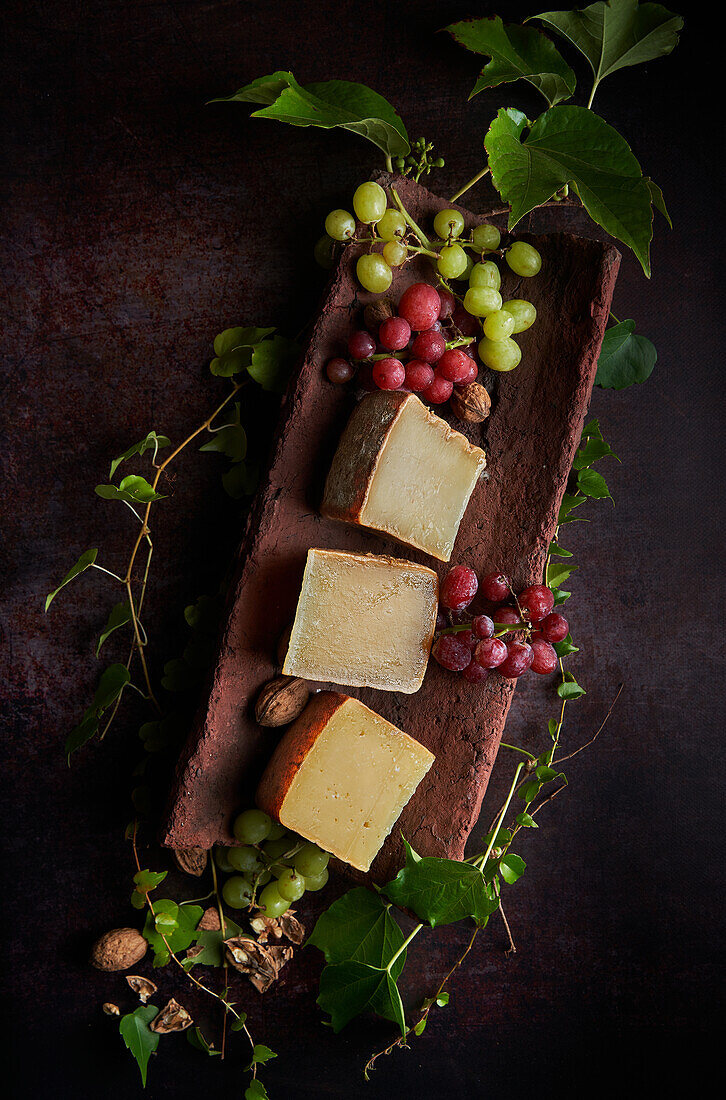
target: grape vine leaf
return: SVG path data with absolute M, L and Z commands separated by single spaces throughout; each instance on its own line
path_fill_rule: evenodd
M 160 899 L 154 901 L 155 916 L 148 912 L 142 934 L 154 952 L 154 967 L 165 965 L 169 960 L 169 950 L 175 953 L 187 949 L 195 940 L 197 933 L 197 926 L 203 914 L 203 909 L 197 905 L 179 905 L 170 899 Z M 160 916 L 170 930 L 163 929 L 167 944 L 157 929 Z
M 214 430 L 211 440 L 206 443 L 199 448 L 201 452 L 217 452 L 223 454 L 235 462 L 240 462 L 245 458 L 247 451 L 247 435 L 241 424 L 241 404 L 235 401 L 232 421 L 227 425 Z
M 257 1078 L 253 1078 L 244 1093 L 245 1100 L 269 1100 L 269 1095 L 263 1083 Z
M 571 513 L 585 502 L 586 497 L 582 495 L 578 495 L 569 493 L 564 493 L 559 511 L 557 523 L 559 526 L 565 523 L 578 521 L 576 517 L 571 516 Z M 588 522 L 581 519 L 579 522 Z
M 513 25 L 505 26 L 499 16 L 459 22 L 445 28 L 458 43 L 471 51 L 492 58 L 482 71 L 470 95 L 469 100 L 483 90 L 522 79 L 527 81 L 540 91 L 550 106 L 570 98 L 575 91 L 576 76 L 550 39 L 532 27 Z
M 490 127 L 485 140 L 493 182 L 505 201 L 510 204 L 509 229 L 513 228 L 526 214 L 549 199 L 567 183 L 574 188 L 592 219 L 634 251 L 646 275 L 650 275 L 649 247 L 652 234 L 651 192 L 638 163 L 624 138 L 592 111 L 576 106 L 557 106 L 543 113 L 533 124 L 520 112 L 512 108 L 501 108 Z
M 165 498 L 163 494 L 158 494 L 144 477 L 137 475 L 129 475 L 123 478 L 118 487 L 112 484 L 105 484 L 96 486 L 95 491 L 103 500 L 122 500 L 128 503 L 148 504 Z
M 129 669 L 123 664 L 112 664 L 102 674 L 92 702 L 85 712 L 78 726 L 71 731 L 65 743 L 65 752 L 68 759 L 75 751 L 92 739 L 98 731 L 100 719 L 106 710 L 119 698 L 130 679 Z
M 320 915 L 307 942 L 323 952 L 327 963 L 336 963 L 352 960 L 379 967 L 384 966 L 404 942 L 403 932 L 380 895 L 362 887 L 357 887 L 342 896 Z M 405 961 L 405 951 L 391 968 L 395 979 L 401 971 Z
M 594 499 L 612 499 L 609 489 L 602 475 L 588 467 L 579 471 L 577 479 L 578 489 L 585 495 Z
M 395 980 L 389 971 L 355 961 L 347 961 L 326 966 L 321 974 L 320 991 L 317 1002 L 321 1009 L 330 1015 L 332 1028 L 337 1033 L 354 1017 L 368 1009 L 396 1022 L 404 1036 L 406 1032 L 405 1016 L 401 999 Z
M 214 344 L 215 357 L 210 361 L 210 370 L 213 375 L 220 377 L 230 377 L 247 369 L 252 360 L 252 348 L 275 332 L 275 328 L 233 327 L 223 331 L 215 337 Z
M 558 686 L 557 691 L 558 696 L 566 700 L 577 698 L 587 693 L 577 682 L 573 674 L 568 671 L 565 675 L 565 681 Z
M 406 129 L 400 117 L 386 99 L 364 85 L 346 81 L 336 80 L 300 86 L 291 72 L 279 71 L 265 77 L 259 78 L 230 96 L 217 98 L 211 102 L 248 102 L 262 105 L 252 116 L 272 119 L 298 127 L 343 128 L 366 138 L 382 150 L 387 157 L 404 156 L 411 151 Z
M 126 601 L 122 601 L 114 606 L 111 611 L 107 622 L 103 630 L 100 635 L 96 651 L 96 656 L 99 657 L 101 648 L 110 635 L 116 630 L 130 622 L 132 618 L 130 604 Z
M 630 318 L 612 326 L 606 330 L 600 353 L 595 383 L 604 388 L 622 389 L 646 381 L 653 371 L 657 358 L 657 352 L 652 342 L 645 337 L 635 333 L 635 322 Z
M 530 17 L 543 23 L 567 40 L 585 56 L 593 70 L 594 80 L 590 103 L 600 82 L 617 70 L 649 61 L 667 55 L 676 47 L 683 24 L 682 17 L 655 3 L 638 4 L 638 0 L 610 0 L 592 4 L 581 10 L 549 11 Z
M 579 567 L 550 562 L 547 568 L 547 586 L 551 588 L 559 588 L 570 576 Z
M 603 438 L 597 419 L 593 419 L 583 428 L 581 443 L 573 461 L 573 470 L 578 471 L 588 467 L 605 457 L 613 457 L 619 462 L 620 460 Z
M 160 1035 L 150 1029 L 149 1025 L 158 1013 L 158 1009 L 152 1005 L 147 1005 L 136 1008 L 133 1012 L 122 1017 L 119 1023 L 119 1030 L 126 1046 L 137 1062 L 141 1076 L 143 1088 L 146 1088 L 148 1064 L 151 1054 L 155 1052 L 159 1045 Z
M 225 928 L 224 932 L 220 929 L 203 929 L 196 932 L 194 939 L 194 944 L 203 950 L 184 960 L 184 967 L 188 970 L 197 965 L 220 967 L 224 964 L 225 957 L 224 940 L 230 938 L 244 934 L 242 928 L 225 916 Z
M 384 887 L 384 892 L 395 904 L 413 911 L 420 920 L 434 927 L 458 921 L 470 917 L 482 928 L 500 903 L 479 869 L 470 864 L 436 857 L 410 858 L 407 845 L 406 863 L 394 880 Z
M 281 336 L 276 336 L 255 346 L 252 352 L 252 360 L 248 370 L 249 375 L 265 389 L 282 395 L 285 389 L 300 349 L 295 342 Z
M 117 468 L 123 462 L 136 455 L 142 456 L 147 450 L 153 449 L 154 453 L 152 460 L 155 458 L 156 452 L 160 449 L 170 446 L 170 439 L 163 435 L 159 435 L 154 431 L 150 431 L 144 439 L 129 448 L 111 462 L 109 478 L 113 478 Z
M 255 1044 L 253 1048 L 252 1061 L 246 1068 L 250 1071 L 254 1065 L 263 1065 L 275 1058 L 279 1056 L 267 1046 L 263 1044 Z
M 46 596 L 44 611 L 47 612 L 54 598 L 64 587 L 88 568 L 93 565 L 96 560 L 98 553 L 98 549 L 94 548 L 88 550 L 82 554 L 63 579 L 56 589 Z
M 526 863 L 521 857 L 513 853 L 507 853 L 499 860 L 499 872 L 506 883 L 512 884 L 518 880 L 526 868 Z

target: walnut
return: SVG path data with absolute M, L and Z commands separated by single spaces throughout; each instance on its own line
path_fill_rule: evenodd
M 363 317 L 365 328 L 375 336 L 378 332 L 380 325 L 386 320 L 394 315 L 395 310 L 392 302 L 387 298 L 382 298 L 369 303 L 365 308 L 363 312 Z
M 208 853 L 206 849 L 200 848 L 188 848 L 184 849 L 177 849 L 173 851 L 174 860 L 181 871 L 196 877 L 201 877 L 206 869 L 208 860 Z
M 163 1034 L 184 1031 L 193 1024 L 193 1019 L 186 1009 L 172 997 L 167 1004 L 149 1024 L 150 1029 L 156 1033 Z
M 277 979 L 282 968 L 292 956 L 292 948 L 279 946 L 268 947 L 250 938 L 239 936 L 225 941 L 227 957 L 232 966 L 241 973 L 246 975 L 260 993 L 265 993 Z
M 263 688 L 258 697 L 255 708 L 255 716 L 258 723 L 266 727 L 279 727 L 293 722 L 300 714 L 307 703 L 310 693 L 309 685 L 306 681 L 296 677 L 280 676 L 267 683 Z
M 289 910 L 278 918 L 269 918 L 260 913 L 254 916 L 250 921 L 250 926 L 257 934 L 259 943 L 266 944 L 270 938 L 278 940 L 284 937 L 294 944 L 301 945 L 305 937 L 305 930 L 303 926 L 294 915 L 294 910 Z
M 294 916 L 293 911 L 289 910 L 277 919 L 286 938 L 294 944 L 298 945 L 302 944 L 305 938 L 305 929 L 301 922 Z
M 136 975 L 127 975 L 126 980 L 131 989 L 139 996 L 140 1001 L 144 1004 L 157 992 L 157 986 L 150 980 L 142 976 Z
M 479 383 L 473 382 L 461 389 L 455 389 L 450 400 L 451 411 L 457 418 L 472 423 L 480 423 L 489 417 L 491 409 L 491 399 L 485 387 Z
M 221 928 L 219 913 L 216 907 L 209 907 L 204 912 L 197 926 L 197 930 L 218 930 Z
M 115 1016 L 120 1016 L 120 1010 L 118 1006 L 109 1002 L 107 1002 L 102 1005 L 102 1010 L 106 1015 Z
M 127 927 L 109 931 L 99 938 L 93 946 L 90 957 L 90 962 L 95 968 L 106 971 L 125 970 L 139 962 L 145 956 L 148 946 L 146 940 L 136 929 Z

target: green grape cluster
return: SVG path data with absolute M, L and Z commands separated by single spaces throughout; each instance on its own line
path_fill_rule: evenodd
M 330 856 L 316 845 L 290 832 L 261 810 L 248 809 L 239 814 L 232 825 L 237 844 L 233 847 L 216 847 L 214 855 L 216 867 L 228 876 L 222 887 L 222 897 L 229 908 L 241 910 L 253 906 L 262 910 L 265 916 L 273 918 L 280 916 L 307 891 L 312 892 L 322 889 L 328 881 L 328 864 Z

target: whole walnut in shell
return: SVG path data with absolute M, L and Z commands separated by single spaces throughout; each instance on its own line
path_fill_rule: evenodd
M 94 945 L 91 952 L 90 961 L 95 968 L 105 971 L 114 971 L 125 970 L 139 962 L 147 952 L 148 946 L 146 940 L 136 929 L 127 927 L 111 930 L 100 937 Z

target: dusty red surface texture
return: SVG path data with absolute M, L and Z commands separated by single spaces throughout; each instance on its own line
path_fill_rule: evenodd
M 361 291 L 353 275 L 358 245 L 347 249 L 333 278 L 300 368 L 284 403 L 271 466 L 259 490 L 239 556 L 239 569 L 208 700 L 182 756 L 163 842 L 173 847 L 202 846 L 231 841 L 230 821 L 249 796 L 275 744 L 274 735 L 255 724 L 252 704 L 262 685 L 275 674 L 276 641 L 294 614 L 307 551 L 312 547 L 401 555 L 399 543 L 321 517 L 319 510 L 325 476 L 355 398 L 352 388 L 331 386 L 323 373 L 326 360 L 340 351 L 362 307 L 374 297 Z M 515 371 L 493 377 L 493 413 L 482 426 L 450 422 L 488 452 L 488 472 L 476 487 L 460 527 L 452 560 L 481 570 L 504 569 L 517 589 L 539 579 L 588 405 L 620 259 L 615 247 L 565 234 L 547 234 L 534 238 L 544 260 L 540 276 L 525 281 L 503 266 L 503 297 L 528 297 L 538 309 L 538 323 L 520 337 L 523 361 Z M 390 879 L 402 861 L 402 833 L 419 853 L 460 858 L 478 815 L 514 691 L 514 683 L 495 674 L 482 686 L 472 686 L 431 662 L 422 688 L 414 695 L 355 688 L 350 692 L 429 748 L 437 757 L 370 870 L 374 882 Z M 424 226 L 446 203 L 414 182 L 397 178 L 393 182 L 410 214 Z M 407 285 L 428 274 L 422 263 L 396 275 L 389 295 L 396 301 Z M 449 567 L 413 549 L 405 556 L 445 573 Z M 464 212 L 470 225 L 481 219 Z

